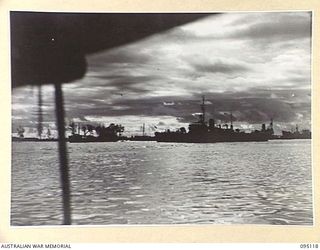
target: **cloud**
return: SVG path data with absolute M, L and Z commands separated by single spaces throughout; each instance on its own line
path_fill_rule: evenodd
M 262 14 L 259 16 L 263 17 L 263 21 L 252 20 L 253 22 L 248 24 L 248 26 L 234 31 L 224 36 L 225 38 L 240 39 L 260 40 L 264 40 L 263 43 L 279 41 L 291 40 L 298 39 L 310 38 L 311 32 L 311 13 L 302 16 L 298 15 L 286 14 L 268 14 L 264 15 Z
M 193 62 L 192 66 L 193 66 L 196 71 L 198 71 L 208 73 L 214 73 L 231 74 L 235 74 L 242 73 L 250 70 L 249 69 L 249 68 L 243 65 L 234 63 L 222 62 L 221 60 L 217 60 L 219 61 L 206 63 Z
M 231 13 L 218 15 L 176 28 L 129 45 L 91 55 L 87 58 L 89 70 L 83 79 L 63 86 L 67 119 L 87 122 L 124 122 L 129 129 L 137 130 L 142 120 L 147 123 L 154 120 L 156 125 L 162 118 L 167 120 L 160 128 L 184 126 L 198 119 L 193 114 L 200 112 L 201 95 L 205 94 L 207 101 L 207 118 L 213 117 L 222 122 L 228 121 L 232 109 L 235 123 L 244 124 L 267 122 L 272 116 L 282 127 L 286 123 L 308 124 L 311 120 L 311 83 L 310 28 L 311 20 L 309 12 L 294 12 L 290 13 L 278 12 L 269 13 L 265 12 L 251 13 Z M 37 121 L 37 90 L 32 94 L 28 87 L 13 91 L 13 126 L 26 125 L 35 129 Z M 52 88 L 45 89 L 43 93 L 44 99 L 44 120 L 50 124 L 55 123 L 53 92 Z
M 88 56 L 88 60 L 90 64 L 91 69 L 94 69 L 96 67 L 100 68 L 102 65 L 102 67 L 107 65 L 116 64 L 145 64 L 151 61 L 151 56 L 144 52 L 138 48 L 133 48 L 136 46 L 125 46 L 112 50 L 108 50 L 108 51 Z
M 260 94 L 255 88 L 247 92 L 241 92 L 211 93 L 206 96 L 207 102 L 206 108 L 209 116 L 213 116 L 217 119 L 224 120 L 226 116 L 222 113 L 233 111 L 235 120 L 247 122 L 263 122 L 273 117 L 276 121 L 289 122 L 296 118 L 296 113 L 306 112 L 310 112 L 310 97 L 307 91 L 301 90 L 283 91 L 281 90 L 273 92 L 277 99 L 271 97 L 270 92 L 265 90 L 260 90 Z M 170 116 L 177 117 L 179 122 L 190 122 L 195 121 L 195 117 L 191 114 L 200 112 L 200 96 L 189 97 L 178 96 L 156 97 L 141 98 L 133 100 L 123 100 L 119 99 L 109 106 L 94 105 L 90 108 L 80 108 L 67 110 L 70 117 L 77 117 L 81 114 L 85 116 L 109 116 L 107 117 L 131 115 L 140 116 Z M 179 103 L 179 105 L 166 105 L 168 104 Z M 295 93 L 294 100 L 291 93 Z M 126 107 L 117 109 L 112 107 Z

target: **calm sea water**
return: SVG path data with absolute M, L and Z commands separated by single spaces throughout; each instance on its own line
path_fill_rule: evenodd
M 68 144 L 72 195 L 72 223 L 78 225 L 141 224 L 276 224 L 313 225 L 312 200 L 312 184 L 311 145 L 310 140 L 283 140 L 279 141 L 238 143 L 194 144 L 160 143 L 152 142 L 131 142 Z M 11 225 L 58 225 L 62 223 L 61 196 L 57 150 L 57 142 L 12 142 L 12 180 Z

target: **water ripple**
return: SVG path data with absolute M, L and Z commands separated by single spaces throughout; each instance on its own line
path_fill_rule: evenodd
M 112 143 L 68 144 L 70 155 L 70 172 L 72 196 L 72 222 L 79 225 L 136 224 L 242 224 L 311 225 L 313 221 L 312 215 L 311 146 L 308 140 L 298 141 L 278 141 L 254 143 L 187 144 L 144 142 Z M 56 143 L 47 142 L 43 143 L 13 143 L 11 223 L 15 225 L 60 225 L 62 220 L 58 161 Z

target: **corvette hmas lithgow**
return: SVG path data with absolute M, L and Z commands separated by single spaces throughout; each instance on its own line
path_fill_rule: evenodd
M 216 125 L 214 119 L 209 119 L 208 125 L 205 119 L 205 99 L 203 95 L 202 99 L 201 110 L 202 112 L 200 116 L 198 121 L 193 123 L 189 124 L 189 130 L 188 132 L 183 128 L 173 132 L 169 130 L 162 132 L 156 132 L 155 137 L 156 141 L 161 142 L 170 142 L 193 143 L 205 143 L 228 142 L 239 142 L 262 141 L 267 141 L 273 137 L 273 123 L 272 119 L 268 127 L 263 123 L 261 130 L 256 130 L 249 133 L 241 131 L 238 129 L 233 129 L 232 118 L 232 113 L 231 116 L 231 123 L 230 128 L 226 123 L 223 128 L 221 125 Z

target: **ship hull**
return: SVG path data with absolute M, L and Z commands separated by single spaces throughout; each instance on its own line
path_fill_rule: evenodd
M 228 135 L 223 136 L 219 135 L 190 135 L 188 134 L 172 135 L 164 133 L 162 134 L 157 136 L 156 139 L 157 142 L 164 142 L 185 143 L 209 143 L 230 142 L 255 142 L 268 141 L 269 137 L 268 135 L 264 134 L 256 134 L 254 133 L 250 134 Z
M 118 137 L 110 138 L 103 138 L 91 136 L 84 137 L 78 136 L 70 136 L 68 140 L 71 143 L 81 143 L 98 142 L 115 142 L 119 140 L 119 138 Z

